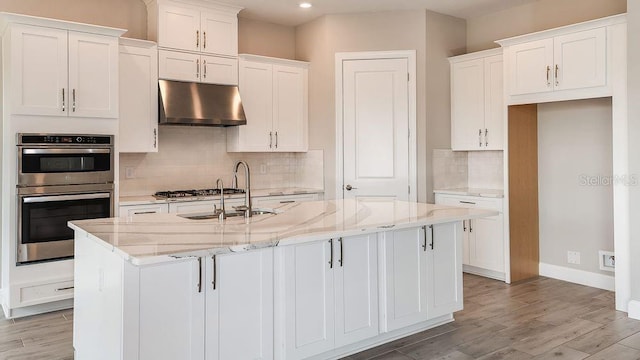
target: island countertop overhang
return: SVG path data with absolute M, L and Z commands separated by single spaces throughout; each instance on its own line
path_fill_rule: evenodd
M 206 220 L 191 220 L 175 214 L 142 214 L 129 217 L 70 221 L 69 226 L 76 231 L 76 240 L 83 237 L 96 241 L 135 265 L 142 265 L 167 261 L 179 256 L 205 256 L 277 246 L 283 246 L 362 234 L 382 232 L 387 230 L 425 226 L 499 215 L 496 211 L 464 208 L 440 205 L 375 199 L 363 200 L 342 200 L 320 201 L 277 204 L 276 210 L 280 213 L 273 215 L 261 215 L 246 219 L 242 217 L 230 218 L 221 223 L 216 219 Z

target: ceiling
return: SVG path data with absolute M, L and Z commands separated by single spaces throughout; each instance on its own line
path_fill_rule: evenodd
M 240 12 L 240 17 L 259 20 L 289 26 L 296 26 L 307 22 L 326 14 L 385 11 L 396 10 L 428 9 L 432 11 L 466 19 L 482 15 L 527 3 L 533 2 L 538 0 L 222 0 L 220 1 L 245 8 Z M 298 3 L 307 1 L 313 4 L 313 8 L 307 9 L 298 8 Z

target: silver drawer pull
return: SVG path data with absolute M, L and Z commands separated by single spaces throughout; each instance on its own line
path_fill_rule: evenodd
M 135 215 L 142 214 L 154 214 L 157 212 L 155 211 L 142 211 L 140 212 L 134 212 Z
M 473 205 L 477 204 L 475 202 L 463 201 L 459 201 L 459 203 L 467 204 L 471 204 Z
M 71 287 L 66 287 L 55 289 L 56 292 L 60 291 L 64 291 L 74 289 L 74 286 L 69 286 Z

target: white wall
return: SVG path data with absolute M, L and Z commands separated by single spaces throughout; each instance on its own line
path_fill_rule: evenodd
M 613 206 L 612 173 L 612 118 L 610 98 L 542 104 L 538 104 L 538 152 L 539 194 L 540 262 L 608 275 L 614 274 L 599 270 L 598 250 L 613 251 Z M 567 251 L 579 251 L 581 255 L 581 265 L 567 264 Z

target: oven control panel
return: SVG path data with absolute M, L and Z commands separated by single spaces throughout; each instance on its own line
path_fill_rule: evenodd
M 113 137 L 108 135 L 72 135 L 50 134 L 19 134 L 18 143 L 20 145 L 33 144 L 31 145 L 42 144 L 59 144 L 72 145 L 95 144 L 99 144 L 108 145 L 112 144 Z

